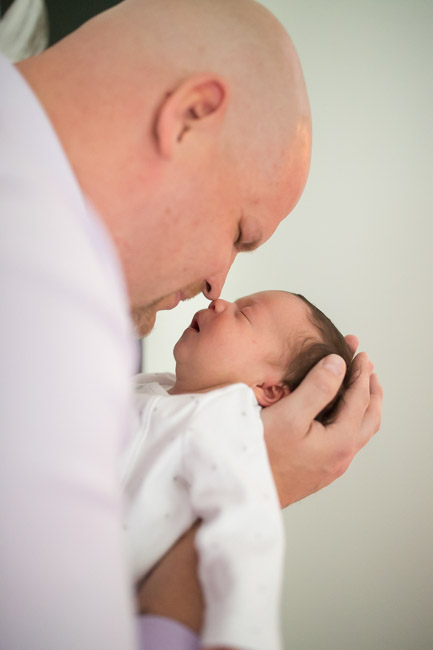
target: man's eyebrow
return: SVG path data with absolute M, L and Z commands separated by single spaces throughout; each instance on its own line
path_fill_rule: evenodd
M 263 241 L 263 234 L 261 224 L 254 219 L 249 218 L 242 212 L 239 223 L 239 240 L 236 246 L 237 252 L 249 252 L 258 248 Z M 244 235 L 244 231 L 246 231 L 245 237 Z

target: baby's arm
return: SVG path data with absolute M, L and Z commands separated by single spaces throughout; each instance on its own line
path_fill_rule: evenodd
M 245 386 L 237 385 L 216 392 L 213 401 L 203 403 L 203 413 L 194 419 L 194 426 L 185 435 L 184 464 L 185 479 L 190 483 L 190 498 L 194 512 L 203 522 L 196 535 L 199 577 L 205 603 L 205 609 L 202 630 L 203 643 L 206 647 L 231 646 L 263 650 L 273 650 L 280 647 L 280 600 L 283 564 L 283 529 L 278 499 L 267 457 L 259 411 L 252 391 Z

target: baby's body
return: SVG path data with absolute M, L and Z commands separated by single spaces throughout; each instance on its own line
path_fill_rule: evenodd
M 135 580 L 145 576 L 170 547 L 199 519 L 201 523 L 196 540 L 199 559 L 199 574 L 205 602 L 205 619 L 201 632 L 204 645 L 223 645 L 261 650 L 276 650 L 280 647 L 279 604 L 283 564 L 283 530 L 279 505 L 264 444 L 260 408 L 270 405 L 288 393 L 302 379 L 289 371 L 317 344 L 323 344 L 323 328 L 312 319 L 311 307 L 301 298 L 285 292 L 270 291 L 243 298 L 233 304 L 219 299 L 211 303 L 209 309 L 198 312 L 175 346 L 176 375 L 138 376 L 136 389 L 138 412 L 137 431 L 126 459 L 124 481 L 128 504 L 127 537 Z M 341 350 L 325 348 L 322 355 Z M 310 359 L 312 366 L 319 359 Z
M 171 395 L 166 391 L 174 384 L 174 375 L 147 376 L 137 376 L 137 400 L 139 423 L 134 440 L 130 446 L 125 475 L 125 491 L 128 499 L 127 540 L 135 581 L 148 573 L 169 548 L 199 519 L 202 523 L 196 536 L 201 587 L 206 607 L 201 635 L 204 646 L 224 646 L 268 650 L 280 649 L 279 603 L 282 577 L 284 540 L 280 507 L 267 457 L 259 406 L 252 390 L 244 384 L 233 384 L 204 393 Z

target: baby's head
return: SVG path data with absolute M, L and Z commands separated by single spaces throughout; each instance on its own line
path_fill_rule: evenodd
M 212 302 L 208 308 L 198 312 L 175 346 L 174 351 L 176 362 L 176 383 L 172 392 L 203 392 L 232 383 L 241 382 L 251 386 L 259 403 L 264 407 L 271 405 L 296 388 L 308 372 L 320 359 L 329 354 L 336 353 L 345 359 L 347 370 L 342 386 L 337 396 L 316 418 L 323 422 L 329 422 L 332 418 L 336 405 L 350 380 L 352 355 L 342 335 L 325 315 L 302 296 L 282 291 L 264 291 L 240 299 L 233 303 L 219 299 Z

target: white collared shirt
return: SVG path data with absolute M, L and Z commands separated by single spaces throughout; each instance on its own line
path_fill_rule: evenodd
M 0 646 L 9 650 L 128 650 L 134 646 L 131 596 L 124 553 L 119 478 L 119 457 L 130 427 L 132 406 L 130 380 L 133 369 L 133 341 L 124 282 L 115 249 L 103 226 L 86 203 L 53 127 L 32 91 L 14 67 L 0 57 L 0 294 L 1 306 L 0 329 L 0 523 Z
M 253 650 L 276 650 L 280 648 L 280 606 L 284 541 L 281 511 L 267 455 L 259 406 L 252 390 L 244 384 L 236 384 L 202 394 L 169 395 L 166 390 L 173 385 L 174 375 L 137 375 L 136 382 L 137 423 L 135 435 L 125 455 L 124 482 L 127 501 L 126 533 L 133 574 L 136 580 L 143 577 L 197 519 L 203 520 L 196 537 L 199 560 L 199 574 L 205 602 L 205 616 L 202 638 L 204 645 L 225 645 Z

